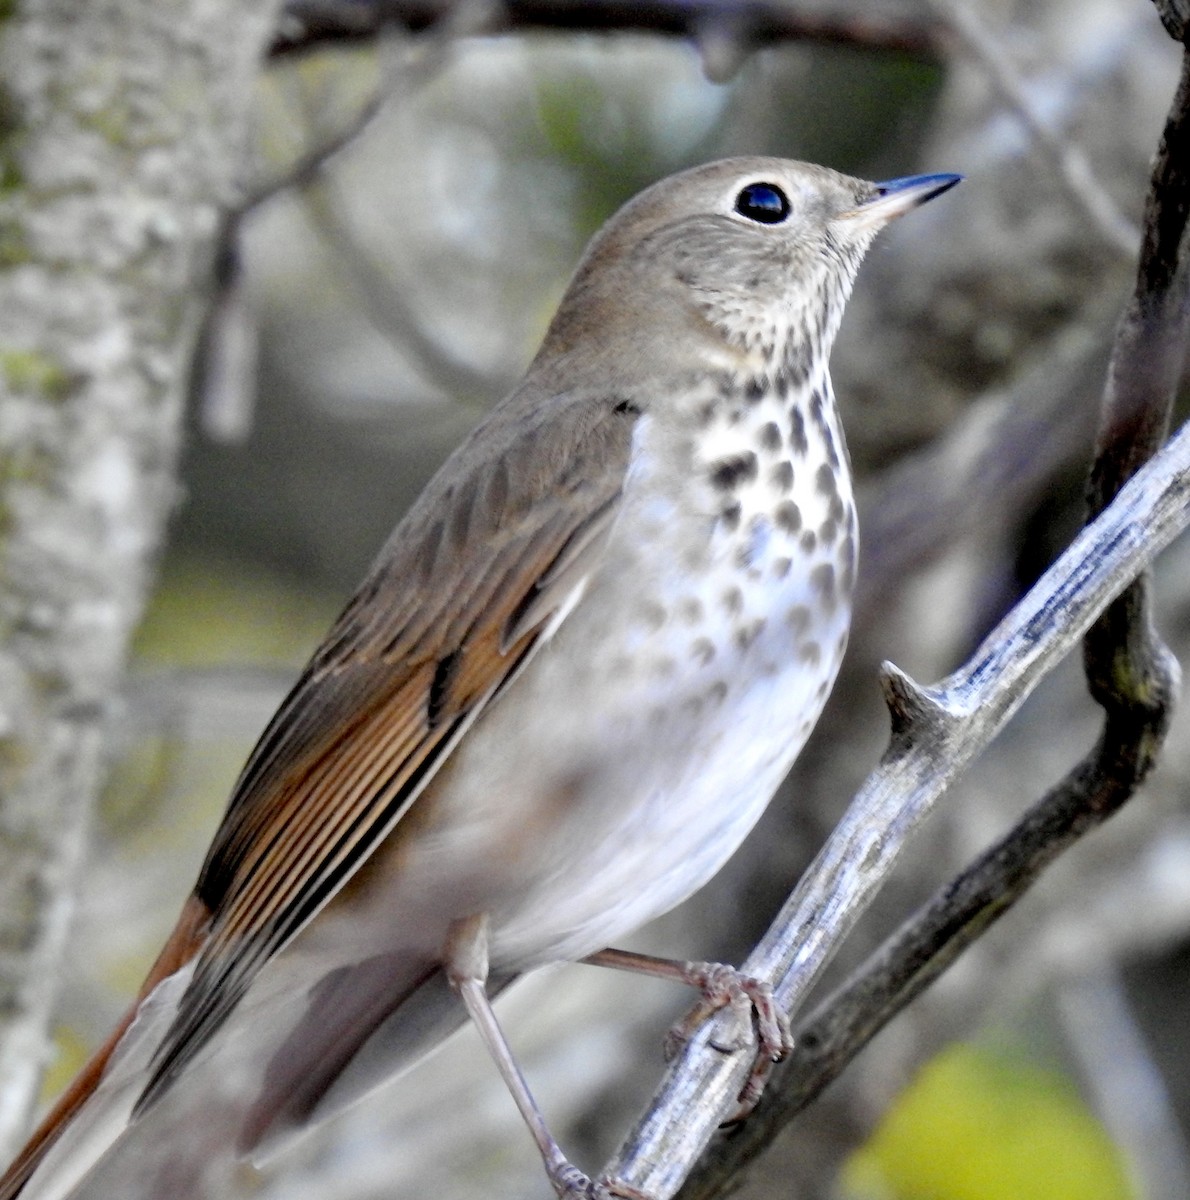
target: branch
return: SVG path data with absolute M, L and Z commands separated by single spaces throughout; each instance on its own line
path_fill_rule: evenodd
M 1005 105 L 1019 120 L 1072 206 L 1126 262 L 1135 254 L 1139 232 L 1114 204 L 1110 194 L 1094 176 L 1084 154 L 1074 141 L 1062 131 L 1054 129 L 1034 102 L 1013 63 L 989 31 L 975 8 L 964 0 L 931 0 L 931 6 L 953 29 L 963 47 L 978 61 Z
M 1118 322 L 1118 301 L 1109 301 L 1081 314 L 1073 327 L 1054 341 L 1041 363 L 1007 388 L 985 395 L 968 407 L 942 435 L 862 485 L 859 494 L 864 549 L 853 618 L 853 630 L 885 613 L 890 592 L 963 538 L 986 528 L 988 507 L 994 506 L 1004 526 L 1011 528 L 1063 470 L 1085 461 L 1092 445 L 1093 398 L 1107 369 L 1111 331 Z
M 786 1012 L 797 1008 L 886 878 L 896 857 L 950 782 L 993 738 L 1039 682 L 1085 633 L 1089 684 L 1108 715 L 1097 747 L 1006 836 L 943 890 L 796 1031 L 799 1048 L 741 1135 L 721 1145 L 684 1194 L 691 1197 L 718 1196 L 786 1121 L 825 1086 L 873 1035 L 998 918 L 1062 850 L 1125 803 L 1151 767 L 1169 723 L 1170 702 L 1177 685 L 1178 666 L 1151 631 L 1145 580 L 1128 584 L 1190 521 L 1190 425 L 1126 482 L 1164 436 L 1173 392 L 1186 353 L 1187 275 L 1180 258 L 1189 199 L 1190 64 L 1188 57 L 1155 164 L 1136 288 L 1115 339 L 1091 494 L 1093 521 L 958 672 L 925 690 L 889 664 L 883 677 L 893 725 L 888 751 L 743 969 L 771 982 Z M 708 1048 L 716 1033 L 713 1021 L 696 1036 L 668 1072 L 653 1102 L 607 1173 L 664 1200 L 676 1194 L 738 1095 L 749 1065 Z
M 994 737 L 1046 674 L 1070 651 L 1104 609 L 1152 559 L 1190 524 L 1190 425 L 1125 487 L 1107 511 L 1082 533 L 961 669 L 933 688 L 922 689 L 892 665 L 886 666 L 885 685 L 893 721 L 891 745 L 743 970 L 773 982 L 780 1003 L 788 1012 L 801 1001 L 887 876 L 894 860 L 949 784 Z M 706 1048 L 715 1035 L 712 1021 L 694 1039 L 666 1074 L 652 1107 L 636 1128 L 608 1173 L 663 1200 L 673 1196 L 737 1095 L 748 1068 L 747 1055 L 724 1056 Z M 915 957 L 900 943 L 886 952 L 903 977 Z M 860 986 L 879 993 L 889 969 L 876 964 Z M 911 949 L 932 944 L 928 934 L 915 934 Z M 1043 820 L 1040 841 L 1044 846 L 1054 830 Z M 731 1145 L 748 1138 L 758 1112 Z M 839 1066 L 857 1052 L 862 1043 L 848 1046 Z M 921 965 L 922 987 L 937 974 Z M 882 1009 L 868 1035 L 892 1013 Z M 960 879 L 947 893 L 974 887 Z M 971 932 L 971 939 L 991 921 L 985 918 Z M 979 863 L 967 875 L 982 878 Z M 1038 831 L 1029 825 L 1026 835 L 1037 839 Z
M 791 40 L 865 47 L 928 59 L 941 58 L 942 32 L 938 24 L 904 10 L 893 16 L 830 10 L 796 11 L 784 0 L 748 0 L 730 4 L 714 0 L 506 0 L 494 32 L 554 31 L 561 32 L 640 32 L 691 37 L 696 42 L 707 36 L 719 37 L 726 28 L 734 40 L 750 47 Z M 278 57 L 336 44 L 353 44 L 374 38 L 386 24 L 398 24 L 414 32 L 434 23 L 442 15 L 443 5 L 432 0 L 290 0 L 272 46 L 272 56 Z

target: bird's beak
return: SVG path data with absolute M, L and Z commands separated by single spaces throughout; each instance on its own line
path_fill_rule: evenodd
M 962 178 L 960 174 L 945 173 L 904 177 L 875 184 L 876 193 L 872 198 L 835 218 L 835 223 L 844 223 L 852 230 L 877 230 L 892 220 L 942 194 L 957 184 Z

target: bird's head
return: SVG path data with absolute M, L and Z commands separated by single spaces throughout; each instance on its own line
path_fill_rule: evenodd
M 697 346 L 721 364 L 752 374 L 792 369 L 804 375 L 826 359 L 861 260 L 876 234 L 886 223 L 955 185 L 959 175 L 928 175 L 873 184 L 818 166 L 775 158 L 750 157 L 722 160 L 675 175 L 641 193 L 612 217 L 592 242 L 572 281 L 547 340 L 555 349 L 576 344 L 593 326 L 623 353 L 634 347 L 645 357 L 665 361 L 672 346 Z

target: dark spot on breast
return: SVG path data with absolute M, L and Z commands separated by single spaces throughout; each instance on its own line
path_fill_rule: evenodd
M 789 394 L 791 383 L 788 373 L 783 370 L 777 373 L 774 382 L 775 389 L 780 399 L 785 400 Z
M 800 541 L 800 545 L 803 551 L 808 554 L 813 552 L 816 548 L 817 544 L 817 538 L 815 532 L 811 530 L 806 530 L 801 536 Z
M 837 496 L 837 484 L 836 473 L 828 464 L 823 464 L 817 470 L 815 476 L 815 487 L 822 495 L 833 497 Z
M 699 637 L 691 643 L 690 651 L 691 655 L 699 665 L 706 666 L 714 659 L 716 651 L 714 644 L 709 638 Z
M 744 451 L 719 460 L 710 467 L 710 479 L 715 486 L 724 490 L 733 490 L 742 483 L 753 480 L 757 477 L 759 467 L 757 455 L 752 451 Z
M 829 516 L 837 522 L 843 522 L 845 517 L 845 506 L 840 496 L 836 493 L 831 499 L 829 507 Z
M 773 486 L 782 491 L 788 491 L 793 487 L 794 475 L 793 466 L 787 459 L 774 465 L 770 473 L 770 479 Z
M 804 456 L 808 450 L 808 441 L 806 433 L 805 419 L 800 407 L 795 407 L 790 416 L 791 430 L 791 446 L 796 453 Z
M 691 625 L 698 624 L 702 620 L 704 613 L 702 602 L 693 596 L 680 601 L 677 611 L 682 620 Z
M 648 629 L 656 631 L 661 629 L 666 624 L 667 614 L 665 607 L 658 603 L 651 601 L 645 601 L 639 611 L 639 619 Z
M 826 444 L 833 444 L 833 434 L 826 416 L 826 402 L 819 391 L 815 390 L 811 395 L 809 410 L 811 419 Z M 828 458 L 830 453 L 828 448 Z
M 755 403 L 763 398 L 767 393 L 767 388 L 763 380 L 756 378 L 750 378 L 745 386 L 744 395 L 746 400 L 750 403 Z
M 847 535 L 843 540 L 840 545 L 837 557 L 840 565 L 840 574 L 839 583 L 841 592 L 845 596 L 849 596 L 853 593 L 855 578 L 856 556 L 855 542 L 851 535 Z
M 792 560 L 787 557 L 777 557 L 772 564 L 772 574 L 777 580 L 784 579 L 788 576 L 792 565 Z
M 734 640 L 739 650 L 746 651 L 757 639 L 764 630 L 766 623 L 765 618 L 758 618 L 737 628 L 734 633 Z
M 828 547 L 834 544 L 838 533 L 838 526 L 835 520 L 828 518 L 818 527 L 818 535 L 820 543 Z
M 695 421 L 698 427 L 705 429 L 709 427 L 714 421 L 719 407 L 715 401 L 709 400 L 700 404 L 695 411 Z
M 809 363 L 812 356 L 808 354 L 804 357 L 792 357 L 786 360 L 784 367 L 784 373 L 788 379 L 790 388 L 799 388 L 805 385 L 809 376 Z
M 801 662 L 810 666 L 817 666 L 821 660 L 821 647 L 817 641 L 809 640 L 800 644 L 798 648 L 798 657 Z
M 777 424 L 771 421 L 764 424 L 759 431 L 759 441 L 762 448 L 773 452 L 781 448 L 782 441 L 781 433 Z
M 837 591 L 836 574 L 834 566 L 828 563 L 821 563 L 810 572 L 810 584 L 819 595 L 823 604 L 828 610 L 832 610 L 837 602 Z
M 802 527 L 802 518 L 800 510 L 796 503 L 788 499 L 782 501 L 775 510 L 774 517 L 777 526 L 789 534 L 796 534 Z
M 742 591 L 737 587 L 732 586 L 723 593 L 722 602 L 723 606 L 728 615 L 737 615 L 743 610 L 744 602 Z
M 833 433 L 829 428 L 824 427 L 823 431 L 826 451 L 828 460 L 833 469 L 838 470 L 840 463 L 839 457 L 836 449 L 835 440 Z
M 804 605 L 796 605 L 787 613 L 786 622 L 799 639 L 809 628 L 811 620 L 811 614 L 809 608 Z
M 707 691 L 707 699 L 711 704 L 720 705 L 726 699 L 728 692 L 728 687 L 726 683 L 722 681 L 717 681 Z
M 739 526 L 741 520 L 742 510 L 741 505 L 737 502 L 725 506 L 720 514 L 720 520 L 726 532 L 734 532 Z

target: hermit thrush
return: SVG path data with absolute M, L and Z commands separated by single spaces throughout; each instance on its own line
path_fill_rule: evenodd
M 0 1183 L 0 1200 L 182 1195 L 195 1163 L 225 1148 L 257 1154 L 350 1103 L 436 1044 L 471 1012 L 527 1117 L 559 1196 L 594 1193 L 553 1142 L 504 1043 L 487 995 L 548 961 L 586 958 L 632 967 L 632 957 L 599 950 L 688 896 L 717 871 L 758 818 L 816 722 L 845 650 L 858 541 L 847 456 L 828 375 L 828 355 L 861 257 L 881 225 L 951 187 L 958 177 L 938 174 L 872 185 L 813 165 L 744 157 L 694 169 L 655 185 L 624 207 L 593 240 L 524 380 L 455 451 L 401 524 L 265 732 L 239 779 L 192 896 L 131 1011 Z

